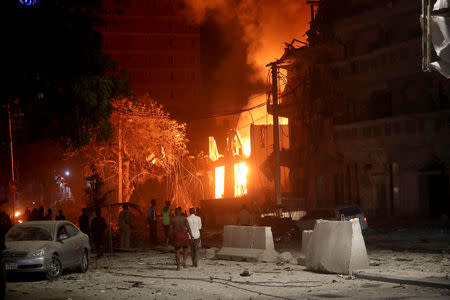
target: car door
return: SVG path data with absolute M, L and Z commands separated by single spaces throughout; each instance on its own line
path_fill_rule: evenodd
M 65 268 L 73 264 L 73 249 L 71 241 L 66 229 L 65 224 L 59 224 L 57 230 L 57 243 L 59 243 L 59 255 L 64 268 Z M 61 239 L 61 238 L 63 234 L 67 238 Z
M 65 226 L 69 236 L 70 242 L 72 244 L 73 260 L 73 264 L 77 264 L 80 262 L 84 249 L 83 240 L 83 236 L 77 227 L 76 228 L 73 224 L 67 223 L 66 222 Z

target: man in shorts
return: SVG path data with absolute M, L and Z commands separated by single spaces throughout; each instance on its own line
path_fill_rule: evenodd
M 175 248 L 175 255 L 177 267 L 177 271 L 180 270 L 180 254 L 182 248 L 183 250 L 183 267 L 186 268 L 186 262 L 188 251 L 188 247 L 190 244 L 190 238 L 188 238 L 193 236 L 187 220 L 186 216 L 182 216 L 181 207 L 177 207 L 175 211 L 175 215 L 170 221 L 170 231 L 172 238 L 172 243 Z

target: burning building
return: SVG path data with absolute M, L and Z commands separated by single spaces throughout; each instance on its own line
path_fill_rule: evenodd
M 273 131 L 272 118 L 267 112 L 265 95 L 254 99 L 249 106 L 236 116 L 219 118 L 215 121 L 237 124 L 234 128 L 230 129 L 223 140 L 217 140 L 213 137 L 209 137 L 208 200 L 202 201 L 202 207 L 208 216 L 210 224 L 233 224 L 238 211 L 244 203 L 256 213 L 262 212 L 264 207 L 268 207 L 274 204 L 273 163 Z M 289 148 L 289 140 L 287 118 L 280 118 L 279 134 L 280 138 L 280 147 L 285 149 Z M 287 168 L 281 167 L 282 191 L 289 192 L 289 173 Z

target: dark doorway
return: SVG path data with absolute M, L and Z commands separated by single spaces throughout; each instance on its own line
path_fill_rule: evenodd
M 449 176 L 447 172 L 438 171 L 440 172 L 432 171 L 434 172 L 425 172 L 429 174 L 424 174 L 420 176 L 420 195 L 422 207 L 424 214 L 429 216 L 438 217 L 444 214 L 450 217 L 449 192 Z
M 449 210 L 449 174 L 434 174 L 432 175 L 426 176 L 428 180 L 429 186 L 429 210 L 430 216 L 439 216 L 443 214 L 449 215 L 450 211 Z

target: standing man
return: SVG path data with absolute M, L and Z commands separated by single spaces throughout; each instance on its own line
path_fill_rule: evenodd
M 166 201 L 166 205 L 162 210 L 162 222 L 164 230 L 166 246 L 168 246 L 169 238 L 169 232 L 171 213 L 170 205 L 170 201 Z
M 128 210 L 128 206 L 129 205 L 125 204 L 123 206 L 123 210 L 120 212 L 119 217 L 120 238 L 120 242 L 121 248 L 130 248 L 130 215 Z
M 51 208 L 49 208 L 47 214 L 44 218 L 44 220 L 50 220 L 54 219 L 52 217 L 52 212 L 53 212 Z
M 97 257 L 101 257 L 103 253 L 105 247 L 104 246 L 104 233 L 107 227 L 106 221 L 105 220 L 101 215 L 101 210 L 97 208 L 96 212 L 96 216 L 92 221 L 90 226 L 91 230 L 91 235 L 94 246 L 97 253 Z
M 156 204 L 156 200 L 152 198 L 151 202 L 151 206 L 148 210 L 148 220 L 149 226 L 150 242 L 151 244 L 156 245 L 158 244 L 157 233 L 157 221 Z
M 81 231 L 89 236 L 90 236 L 89 223 L 89 217 L 87 213 L 87 208 L 82 208 L 82 214 L 83 215 L 79 216 L 78 222 L 79 220 L 79 227 Z
M 190 215 L 187 219 L 191 232 L 191 245 L 190 243 L 191 251 L 191 255 L 193 266 L 196 267 L 198 266 L 198 254 L 200 246 L 200 231 L 202 227 L 201 217 L 195 215 L 195 211 L 194 207 L 189 209 Z
M 62 209 L 59 209 L 58 214 L 55 218 L 55 220 L 66 220 L 66 218 L 63 214 L 63 213 Z
M 45 220 L 44 217 L 44 207 L 42 206 L 40 206 L 38 211 L 37 220 Z
M 187 220 L 186 216 L 182 215 L 181 207 L 177 207 L 175 211 L 175 215 L 170 222 L 170 226 L 173 244 L 175 248 L 175 255 L 177 267 L 177 271 L 180 270 L 180 252 L 183 248 L 183 267 L 186 268 L 187 250 L 189 243 L 189 237 L 192 237 L 192 233 Z
M 251 216 L 247 209 L 246 205 L 244 204 L 243 203 L 242 208 L 238 215 L 238 225 L 241 226 L 250 226 L 251 220 Z

